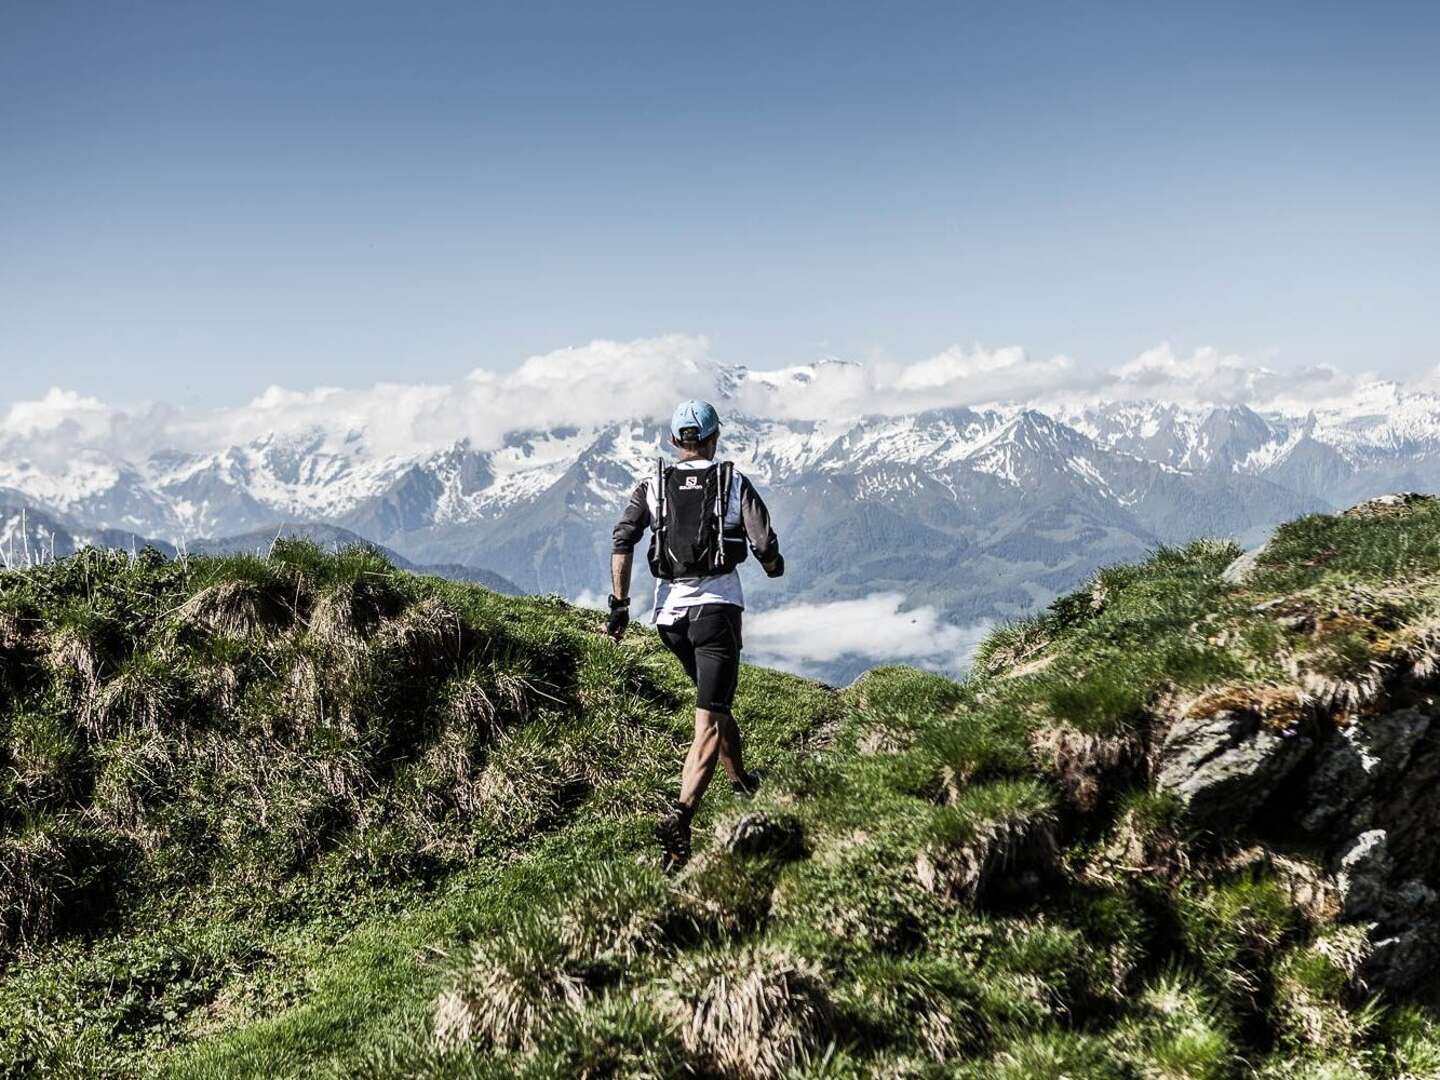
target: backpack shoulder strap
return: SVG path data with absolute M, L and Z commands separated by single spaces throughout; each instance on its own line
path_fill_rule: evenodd
M 657 457 L 655 472 L 652 478 L 655 484 L 655 500 L 656 512 L 652 521 L 653 545 L 655 556 L 654 567 L 660 576 L 665 576 L 665 569 L 668 564 L 666 487 L 669 473 L 663 457 Z
M 732 466 L 730 462 L 724 461 L 717 464 L 712 464 L 709 471 L 715 476 L 715 495 L 711 511 L 713 515 L 713 533 L 715 546 L 713 554 L 713 564 L 717 570 L 723 566 L 725 556 L 723 540 L 724 526 L 728 502 L 729 477 Z
M 720 519 L 722 527 L 730 509 L 731 492 L 735 470 L 733 462 L 729 461 L 723 461 L 720 466 L 719 480 L 720 496 Z

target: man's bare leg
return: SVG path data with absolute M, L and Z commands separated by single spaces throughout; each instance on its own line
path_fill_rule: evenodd
M 731 713 L 719 714 L 721 739 L 719 754 L 719 760 L 732 784 L 745 782 L 747 776 L 743 763 L 743 755 L 742 738 L 739 728 Z
M 747 779 L 743 764 L 740 732 L 731 714 L 697 708 L 695 714 L 695 735 L 683 768 L 679 802 L 691 812 L 695 811 L 714 774 L 717 761 L 733 784 Z
M 713 776 L 723 746 L 722 729 L 723 715 L 709 710 L 696 708 L 694 737 L 682 770 L 679 803 L 690 813 L 694 813 Z

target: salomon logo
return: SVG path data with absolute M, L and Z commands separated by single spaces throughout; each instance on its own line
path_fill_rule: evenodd
M 701 485 L 699 476 L 691 475 L 687 475 L 684 479 L 682 485 L 682 489 L 698 489 Z

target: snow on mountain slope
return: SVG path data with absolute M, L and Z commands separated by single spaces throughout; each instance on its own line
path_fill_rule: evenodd
M 94 451 L 77 449 L 76 455 L 49 469 L 28 458 L 0 458 L 0 485 L 21 491 L 63 512 L 114 488 L 122 482 L 123 466 Z
M 1376 382 L 1365 387 L 1345 406 L 1315 410 L 1313 437 L 1318 441 L 1334 447 L 1352 461 L 1395 455 L 1422 456 L 1440 453 L 1440 395 L 1404 389 L 1395 382 Z
M 857 469 L 879 464 L 909 464 L 937 470 L 968 458 L 1004 426 L 1004 418 L 996 412 L 975 412 L 966 408 L 922 413 L 914 416 L 867 418 L 847 425 L 842 434 L 836 430 L 840 425 L 831 425 L 832 441 L 815 465 L 832 472 Z
M 172 501 L 179 517 L 192 532 L 205 532 L 211 524 L 212 509 L 242 494 L 257 504 L 290 517 L 330 517 L 343 512 L 362 498 L 382 491 L 410 463 L 394 457 L 370 458 L 359 438 L 352 439 L 349 446 L 335 447 L 324 431 L 314 430 L 288 436 L 271 435 L 211 454 L 154 454 L 143 467 L 152 488 Z
M 1293 421 L 1279 416 L 1264 417 L 1245 406 L 1190 408 L 1167 403 L 1125 402 L 1069 411 L 1062 418 L 1102 445 L 1145 459 L 1186 471 L 1227 470 L 1266 447 L 1285 440 Z
M 955 497 L 981 479 L 1015 488 L 1079 492 L 1122 508 L 1135 506 L 1161 470 L 1176 474 L 1233 473 L 1270 479 L 1282 487 L 1320 497 L 1339 484 L 1348 495 L 1372 481 L 1440 478 L 1440 395 L 1374 382 L 1348 400 L 1302 416 L 1262 415 L 1241 405 L 1202 407 L 1163 402 L 1125 402 L 1040 410 L 1015 406 L 940 409 L 903 416 L 874 416 L 816 421 L 728 415 L 724 431 L 724 452 L 765 486 L 801 486 L 825 476 L 867 475 L 854 497 L 874 498 L 906 488 L 910 475 L 936 482 Z M 270 435 L 208 453 L 160 451 L 133 462 L 80 445 L 67 454 L 31 454 L 22 440 L 0 446 L 0 488 L 8 488 L 89 528 L 120 528 L 172 540 L 243 532 L 279 520 L 330 521 L 390 537 L 418 529 L 491 521 L 547 498 L 560 498 L 569 512 L 588 519 L 611 513 L 665 448 L 664 424 L 630 421 L 599 428 L 567 427 L 511 434 L 495 449 L 479 449 L 464 440 L 437 451 L 408 455 L 373 453 L 364 430 L 312 430 Z M 861 370 L 835 360 L 773 372 L 717 371 L 717 390 L 728 399 L 763 392 L 779 403 L 787 389 Z
M 1353 464 L 1399 457 L 1413 458 L 1440 455 L 1440 394 L 1407 388 L 1395 382 L 1374 382 L 1363 386 L 1344 402 L 1317 407 L 1305 415 L 1261 414 L 1242 405 L 1194 407 L 1160 402 L 1127 402 L 1056 409 L 1055 416 L 1104 445 L 1145 458 L 1192 470 L 1221 466 L 1255 473 L 1281 457 L 1304 436 L 1333 449 Z

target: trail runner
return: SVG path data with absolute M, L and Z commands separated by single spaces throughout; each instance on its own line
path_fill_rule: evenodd
M 647 560 L 656 583 L 652 619 L 664 644 L 677 656 L 696 688 L 694 738 L 683 766 L 679 796 L 655 828 L 665 871 L 671 874 L 685 865 L 691 853 L 691 821 L 719 763 L 737 794 L 752 795 L 760 783 L 760 774 L 744 770 L 741 734 L 732 713 L 742 645 L 743 592 L 736 568 L 752 551 L 768 577 L 779 578 L 786 567 L 766 508 L 750 481 L 728 461 L 715 461 L 720 429 L 719 415 L 710 403 L 691 400 L 678 405 L 671 422 L 671 440 L 679 459 L 668 467 L 662 458 L 653 473 L 638 485 L 613 532 L 612 587 L 607 634 L 619 641 L 628 625 L 634 547 L 648 529 L 652 530 Z

